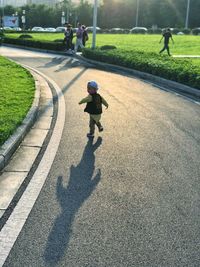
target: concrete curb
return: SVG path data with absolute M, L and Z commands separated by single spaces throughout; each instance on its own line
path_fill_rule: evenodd
M 35 121 L 38 110 L 39 105 L 40 93 L 40 86 L 36 76 L 33 71 L 31 73 L 35 80 L 35 86 L 36 88 L 35 93 L 34 100 L 30 109 L 22 123 L 10 137 L 4 143 L 0 148 L 0 172 L 5 167 L 13 154 L 17 149 L 24 138 L 32 126 Z
M 67 56 L 71 56 L 91 64 L 95 65 L 95 67 L 111 71 L 117 71 L 126 72 L 126 73 L 145 80 L 149 81 L 158 85 L 165 86 L 170 91 L 174 91 L 189 95 L 189 96 L 194 97 L 200 99 L 200 90 L 194 88 L 174 81 L 168 80 L 164 78 L 147 73 L 120 66 L 115 65 L 97 61 L 89 59 L 86 58 L 81 55 L 68 55 L 64 52 L 48 50 L 34 48 L 16 45 L 8 44 L 3 44 L 4 46 L 21 48 L 32 51 L 44 52 L 52 54 L 57 54 Z
M 88 63 L 92 64 L 102 69 L 114 71 L 122 71 L 140 78 L 157 84 L 163 86 L 172 91 L 176 91 L 191 96 L 196 97 L 200 100 L 200 90 L 194 88 L 177 82 L 169 80 L 147 73 L 135 70 L 128 68 L 115 65 L 102 62 L 99 62 L 94 60 L 88 59 L 80 55 L 75 55 L 76 58 L 87 62 Z
M 20 45 L 16 45 L 12 44 L 3 43 L 3 46 L 8 47 L 14 48 L 18 48 L 25 49 L 29 51 L 41 52 L 53 54 L 65 55 L 65 56 L 67 55 L 66 52 L 61 51 L 57 51 L 53 50 L 43 49 L 31 47 L 24 46 Z

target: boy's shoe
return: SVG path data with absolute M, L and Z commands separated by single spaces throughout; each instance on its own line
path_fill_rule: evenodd
M 94 137 L 94 134 L 90 133 L 89 134 L 88 132 L 87 137 Z
M 99 128 L 99 132 L 102 132 L 103 131 L 103 127 L 102 126 Z

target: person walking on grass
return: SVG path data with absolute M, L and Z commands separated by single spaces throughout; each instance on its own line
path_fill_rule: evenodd
M 104 98 L 99 94 L 97 93 L 98 89 L 98 85 L 95 81 L 91 81 L 87 83 L 87 90 L 89 94 L 88 96 L 82 99 L 79 103 L 79 105 L 84 104 L 82 103 L 87 103 L 86 108 L 85 106 L 84 112 L 85 112 L 89 113 L 90 117 L 89 122 L 89 126 L 90 130 L 88 134 L 87 133 L 87 137 L 94 137 L 95 129 L 95 124 L 98 128 L 99 132 L 102 132 L 103 130 L 103 126 L 102 126 L 100 121 L 102 112 L 102 104 L 106 106 L 106 108 L 108 108 L 108 104 Z
M 74 52 L 76 53 L 79 47 L 84 48 L 82 41 L 83 35 L 83 31 L 82 26 L 79 22 L 78 24 L 78 28 L 76 32 L 76 40 Z
M 64 41 L 65 40 L 66 47 L 66 51 L 71 51 L 72 49 L 72 47 L 73 33 L 72 26 L 68 23 L 66 24 L 64 25 L 66 25 L 66 29 L 64 33 L 65 37 Z
M 167 50 L 169 56 L 171 56 L 169 48 L 169 41 L 170 37 L 174 45 L 174 39 L 173 41 L 172 35 L 169 27 L 163 34 L 163 35 L 159 43 L 161 43 L 161 42 L 164 37 L 164 46 L 162 50 L 160 50 L 159 54 L 160 54 L 165 50 Z
M 86 44 L 86 41 L 90 40 L 89 39 L 88 32 L 87 34 L 86 26 L 84 25 L 82 25 L 83 32 L 82 41 L 84 48 Z

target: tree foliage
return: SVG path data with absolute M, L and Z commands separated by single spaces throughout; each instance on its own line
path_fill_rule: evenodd
M 30 28 L 34 26 L 53 27 L 61 26 L 61 15 L 63 10 L 68 21 L 75 27 L 77 20 L 84 24 L 90 26 L 92 25 L 93 11 L 93 3 L 86 0 L 81 0 L 77 6 L 68 0 L 65 0 L 60 3 L 52 7 L 41 5 L 27 5 L 20 8 L 16 8 L 9 6 L 4 7 L 4 15 L 11 15 L 17 11 L 20 17 L 22 14 L 22 10 L 26 9 L 26 27 Z M 152 25 L 156 25 L 161 28 L 164 27 L 175 27 L 184 28 L 188 0 L 139 0 L 139 9 L 138 26 L 142 26 L 150 28 Z M 136 24 L 136 20 L 137 0 L 102 0 L 99 5 L 98 10 L 98 26 L 102 28 L 111 28 L 115 27 L 126 28 L 133 28 Z M 189 28 L 200 27 L 200 18 L 199 14 L 200 6 L 200 0 L 190 0 Z M 2 7 L 0 10 L 2 15 Z

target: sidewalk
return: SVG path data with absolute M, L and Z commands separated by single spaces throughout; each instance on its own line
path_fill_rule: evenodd
M 16 194 L 26 179 L 37 157 L 43 146 L 46 137 L 51 127 L 53 115 L 53 101 L 51 89 L 45 79 L 32 71 L 31 72 L 36 82 L 36 90 L 35 99 L 31 109 L 22 124 L 5 144 L 1 147 L 0 154 L 5 153 L 1 158 L 0 189 L 0 220 L 4 217 L 8 217 L 14 207 L 11 203 Z M 9 163 L 7 163 L 9 159 Z
M 172 55 L 172 57 L 177 58 L 200 58 L 200 55 Z

